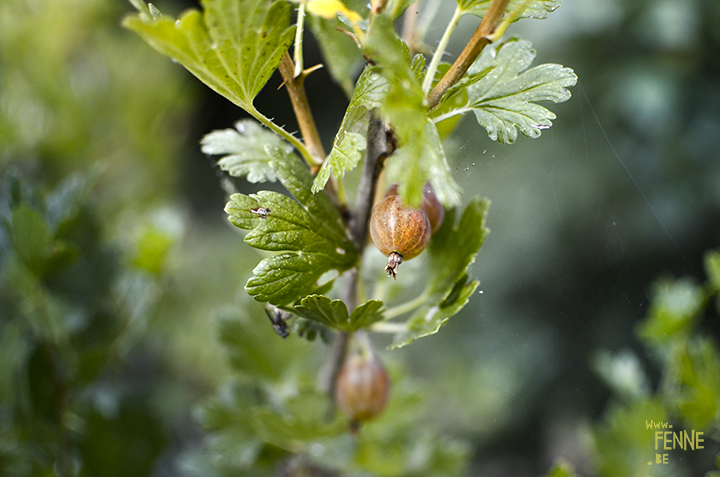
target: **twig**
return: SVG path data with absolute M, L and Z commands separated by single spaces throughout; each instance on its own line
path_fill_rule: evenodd
M 307 98 L 304 87 L 305 71 L 295 78 L 295 66 L 290 56 L 287 52 L 280 62 L 279 69 L 285 83 L 298 123 L 303 138 L 308 148 L 314 157 L 318 159 L 317 163 L 321 164 L 325 158 L 325 154 L 311 110 Z
M 295 76 L 295 65 L 287 52 L 280 63 L 279 70 L 282 76 L 292 104 L 302 136 L 310 153 L 315 159 L 310 165 L 312 173 L 316 173 L 326 156 L 309 104 L 304 87 L 304 79 L 308 74 L 316 69 L 315 67 L 304 70 L 299 76 Z M 325 192 L 344 216 L 347 211 L 346 199 L 340 183 L 336 184 L 332 176 L 325 188 Z
M 355 209 L 349 224 L 350 236 L 361 255 L 367 240 L 368 223 L 375 196 L 377 181 L 383 167 L 385 159 L 395 151 L 395 139 L 391 130 L 387 128 L 384 122 L 373 113 L 370 113 L 368 128 L 366 153 L 361 177 L 357 192 Z
M 414 55 L 416 50 L 416 42 L 417 44 L 415 29 L 419 12 L 419 6 L 420 0 L 417 0 L 407 8 L 403 15 L 403 20 L 402 39 L 408 46 L 411 59 Z
M 367 145 L 363 169 L 357 193 L 355 209 L 351 215 L 348 226 L 350 237 L 356 246 L 361 257 L 367 240 L 368 228 L 368 222 L 374 199 L 377 180 L 383 166 L 385 158 L 394 152 L 395 148 L 394 135 L 374 113 L 370 113 L 367 137 Z M 334 399 L 335 382 L 344 361 L 351 335 L 345 332 L 339 332 L 329 351 L 324 365 L 319 377 L 320 388 L 327 392 Z M 358 296 L 359 278 L 357 269 L 351 269 L 343 275 L 344 281 L 340 296 L 351 312 L 358 304 Z
M 485 47 L 492 42 L 491 38 L 496 28 L 500 22 L 501 17 L 505 11 L 510 0 L 493 0 L 481 23 L 460 55 L 440 81 L 428 95 L 428 109 L 431 110 L 438 106 L 443 96 L 449 88 L 459 81 Z

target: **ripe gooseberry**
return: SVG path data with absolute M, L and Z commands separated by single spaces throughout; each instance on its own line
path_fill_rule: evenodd
M 432 235 L 436 232 L 443 223 L 445 211 L 442 205 L 437 198 L 433 188 L 429 182 L 425 182 L 423 189 L 423 199 L 420 207 L 426 214 L 430 222 Z M 386 192 L 385 197 L 396 195 L 398 195 L 399 187 L 399 183 L 393 183 Z
M 369 227 L 372 240 L 381 252 L 389 258 L 385 271 L 396 280 L 399 265 L 405 260 L 409 260 L 420 254 L 426 248 L 431 236 L 431 226 L 425 211 L 407 206 L 398 195 L 383 198 L 374 208 L 371 214 Z

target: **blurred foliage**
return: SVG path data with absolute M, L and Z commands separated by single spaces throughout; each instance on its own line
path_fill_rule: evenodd
M 0 3 L 0 427 L 0 475 L 293 475 L 304 471 L 326 476 L 339 467 L 361 469 L 354 475 L 439 473 L 492 476 L 651 475 L 695 476 L 720 467 L 718 460 L 718 364 L 720 253 L 704 251 L 720 244 L 720 134 L 719 3 L 705 0 L 568 1 L 542 22 L 515 23 L 508 32 L 532 40 L 540 60 L 572 65 L 581 79 L 571 102 L 553 108 L 559 119 L 533 143 L 521 136 L 511 149 L 491 142 L 466 118 L 445 146 L 458 185 L 494 200 L 487 224 L 493 230 L 474 269 L 482 281 L 463 313 L 413 351 L 412 347 L 387 355 L 396 386 L 386 417 L 363 428 L 359 441 L 344 437 L 345 422 L 332 421 L 295 441 L 286 435 L 299 421 L 323 411 L 313 390 L 319 345 L 276 336 L 261 309 L 242 301 L 225 308 L 249 277 L 247 272 L 259 259 L 223 221 L 217 181 L 196 143 L 207 131 L 231 127 L 241 112 L 199 91 L 180 67 L 162 59 L 118 24 L 129 4 L 96 0 L 5 0 Z M 336 88 L 322 69 L 307 79 L 308 93 L 328 147 L 344 115 L 359 56 L 351 40 L 335 30 L 340 21 L 314 25 L 323 48 L 347 62 L 332 72 L 345 89 Z M 668 466 L 655 465 L 654 435 L 644 423 L 666 419 L 676 429 L 706 432 L 704 451 L 671 451 Z M 271 77 L 257 104 L 292 130 L 287 104 L 273 100 L 279 80 Z M 422 286 L 427 260 L 404 263 L 408 286 Z M 320 336 L 328 330 L 297 318 L 292 329 Z M 161 8 L 174 13 L 197 2 L 162 0 Z M 429 24 L 428 46 L 435 46 L 444 25 L 439 21 Z M 306 38 L 306 64 L 321 61 L 311 37 Z M 458 26 L 457 42 L 476 27 L 470 22 Z M 409 298 L 388 283 L 386 296 Z M 235 183 L 246 195 L 257 191 L 241 180 Z M 201 432 L 190 411 L 205 402 L 196 413 L 205 430 Z M 440 20 L 450 15 L 445 3 L 438 6 Z M 298 415 L 297 407 L 306 405 L 308 416 Z M 295 379 L 286 383 L 283 376 L 293 370 Z M 216 346 L 219 325 L 223 346 Z
M 162 275 L 163 265 L 155 256 L 151 271 L 132 265 L 121 249 L 107 242 L 96 208 L 89 198 L 98 173 L 72 174 L 46 193 L 42 188 L 28 184 L 21 175 L 9 174 L 4 177 L 0 205 L 0 262 L 3 272 L 0 278 L 0 338 L 3 372 L 0 376 L 0 443 L 0 472 L 4 475 L 40 475 L 53 468 L 58 475 L 75 475 L 80 471 L 95 475 L 135 475 L 148 473 L 167 443 L 169 437 L 153 411 L 142 400 L 144 391 L 127 387 L 116 380 L 116 372 L 126 354 L 143 336 L 158 300 L 158 280 Z M 169 247 L 174 237 L 156 228 L 152 233 L 142 234 L 130 253 L 141 257 L 149 250 Z
M 607 356 L 598 362 L 600 373 L 611 388 L 622 390 L 634 385 L 636 392 L 618 393 L 620 400 L 613 402 L 606 411 L 603 422 L 597 426 L 595 433 L 596 456 L 599 473 L 607 476 L 642 475 L 698 475 L 680 457 L 680 449 L 672 443 L 673 452 L 668 458 L 663 437 L 658 448 L 657 433 L 704 432 L 706 442 L 702 448 L 713 448 L 706 440 L 720 440 L 720 354 L 716 341 L 697 330 L 697 321 L 711 302 L 720 300 L 713 276 L 717 251 L 710 251 L 705 255 L 706 271 L 710 278 L 701 288 L 688 279 L 662 278 L 656 282 L 647 317 L 637 327 L 637 333 L 642 343 L 651 350 L 661 372 L 659 389 L 651 394 L 646 386 L 638 388 L 637 384 L 647 383 L 648 379 L 632 354 L 614 357 Z M 686 444 L 681 450 L 687 452 L 705 452 L 698 448 L 688 449 Z M 656 455 L 666 454 L 666 461 L 656 462 Z
M 218 395 L 200 409 L 200 421 L 209 433 L 207 444 L 210 456 L 194 462 L 195 475 L 207 475 L 212 472 L 211 463 L 221 470 L 221 475 L 237 475 L 246 471 L 251 475 L 266 475 L 281 462 L 290 465 L 298 458 L 314 463 L 334 475 L 373 475 L 386 476 L 409 475 L 444 476 L 461 475 L 470 449 L 468 443 L 448 436 L 440 436 L 429 419 L 418 418 L 426 414 L 421 391 L 429 383 L 416 382 L 406 375 L 398 362 L 392 361 L 393 390 L 389 407 L 378 421 L 366 424 L 354 438 L 348 432 L 348 424 L 333 408 L 325 395 L 314 390 L 315 373 L 321 357 L 316 347 L 306 341 L 293 338 L 281 340 L 266 322 L 262 322 L 233 306 L 217 311 L 220 322 L 220 338 L 229 354 L 235 373 L 234 379 L 223 387 Z
M 98 162 L 106 165 L 101 192 L 112 197 L 116 207 L 129 202 L 138 205 L 147 200 L 169 195 L 178 178 L 173 168 L 183 144 L 174 138 L 188 128 L 187 117 L 194 95 L 182 79 L 172 73 L 173 67 L 170 63 L 156 61 L 155 55 L 139 42 L 133 41 L 117 22 L 123 11 L 122 2 L 62 0 L 6 0 L 0 6 L 0 148 L 0 168 L 20 160 L 25 168 L 33 167 L 54 181 L 68 173 Z

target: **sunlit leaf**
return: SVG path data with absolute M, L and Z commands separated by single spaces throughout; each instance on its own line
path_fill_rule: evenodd
M 313 194 L 310 190 L 313 181 L 309 171 L 298 157 L 281 149 L 268 147 L 267 151 L 272 157 L 270 165 L 281 182 L 297 201 L 277 192 L 265 191 L 250 195 L 234 194 L 225 209 L 231 222 L 239 228 L 252 231 L 244 238 L 249 245 L 262 250 L 285 252 L 262 260 L 253 271 L 254 275 L 246 284 L 246 291 L 257 300 L 279 305 L 290 303 L 303 296 L 314 293 L 318 285 L 317 281 L 326 271 L 335 270 L 340 273 L 354 266 L 357 261 L 357 251 L 347 236 L 339 213 L 324 194 Z
M 491 139 L 506 144 L 513 143 L 517 138 L 519 132 L 528 137 L 535 138 L 539 137 L 542 129 L 550 128 L 556 115 L 536 102 L 564 102 L 570 98 L 570 93 L 567 88 L 575 85 L 577 80 L 575 73 L 570 69 L 556 64 L 545 64 L 526 70 L 535 58 L 535 53 L 529 42 L 516 39 L 512 39 L 494 48 L 486 48 L 469 70 L 468 75 L 483 73 L 483 77 L 476 82 L 467 87 L 468 101 L 466 105 L 434 118 L 437 122 L 457 114 L 473 112 L 479 124 L 484 127 Z
M 124 18 L 123 25 L 137 33 L 157 51 L 177 61 L 211 88 L 245 110 L 253 110 L 252 102 L 268 80 L 293 40 L 294 26 L 290 26 L 291 8 L 289 2 L 279 1 L 271 4 L 268 0 L 203 0 L 204 13 L 194 10 L 187 11 L 177 20 L 163 16 L 149 15 L 147 10 L 142 9 L 140 14 Z
M 214 131 L 208 134 L 201 140 L 202 150 L 205 154 L 216 155 L 226 155 L 217 162 L 219 167 L 234 177 L 246 176 L 247 181 L 254 183 L 268 181 L 275 182 L 276 176 L 270 165 L 272 156 L 267 150 L 278 149 L 283 150 L 288 153 L 292 151 L 292 147 L 275 134 L 252 120 L 243 120 L 237 122 L 234 129 L 229 129 Z
M 379 106 L 389 87 L 387 81 L 379 75 L 374 68 L 366 68 L 358 80 L 349 105 L 333 144 L 332 150 L 328 158 L 324 163 L 313 184 L 313 193 L 323 189 L 331 173 L 338 179 L 342 178 L 346 172 L 354 169 L 362 158 L 362 151 L 366 149 L 367 112 Z

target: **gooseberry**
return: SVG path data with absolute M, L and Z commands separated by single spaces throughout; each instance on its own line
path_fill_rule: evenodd
M 407 206 L 398 195 L 393 195 L 383 199 L 374 207 L 371 214 L 369 227 L 372 240 L 381 252 L 389 258 L 385 271 L 396 280 L 399 265 L 405 260 L 409 260 L 420 254 L 426 248 L 431 236 L 431 227 L 428 217 L 424 211 Z

